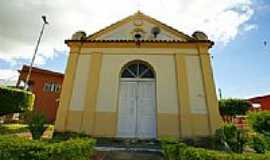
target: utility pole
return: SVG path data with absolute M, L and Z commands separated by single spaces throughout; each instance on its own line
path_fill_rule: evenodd
M 218 89 L 219 95 L 219 99 L 222 99 L 222 92 L 221 88 Z
M 42 17 L 43 23 L 42 28 L 40 32 L 40 33 L 36 46 L 31 62 L 28 73 L 26 79 L 24 86 L 24 89 L 27 90 L 28 88 L 29 82 L 31 75 L 32 69 L 36 56 L 40 42 L 43 35 L 44 30 L 45 26 L 45 25 L 49 24 L 46 19 L 46 16 L 42 16 L 41 19 Z

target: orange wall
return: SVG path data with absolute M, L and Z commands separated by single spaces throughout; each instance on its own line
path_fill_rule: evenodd
M 49 74 L 37 72 L 32 71 L 31 78 L 30 76 L 30 81 L 32 81 L 34 82 L 32 86 L 31 85 L 31 90 L 35 95 L 35 110 L 39 111 L 43 113 L 47 116 L 49 122 L 54 122 L 56 118 L 56 116 L 58 105 L 57 99 L 60 97 L 60 91 L 56 93 L 54 92 L 48 92 L 44 91 L 44 84 L 47 83 L 56 83 L 62 85 L 62 83 L 64 76 L 53 74 Z M 19 80 L 25 80 L 26 78 L 26 72 L 22 72 L 19 77 Z

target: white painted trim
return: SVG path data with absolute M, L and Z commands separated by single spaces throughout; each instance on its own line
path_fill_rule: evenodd
M 155 79 L 149 78 L 121 78 L 120 81 L 123 82 L 141 82 L 145 81 L 150 82 L 152 81 L 155 82 Z

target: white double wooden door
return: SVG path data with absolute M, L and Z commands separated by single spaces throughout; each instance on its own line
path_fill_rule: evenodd
M 155 81 L 122 81 L 120 84 L 119 105 L 118 116 L 118 130 L 117 137 L 142 138 L 156 138 L 156 121 L 155 90 Z

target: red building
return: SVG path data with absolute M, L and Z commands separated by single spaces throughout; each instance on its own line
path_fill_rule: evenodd
M 247 101 L 249 101 L 250 102 L 252 106 L 252 110 L 261 110 L 265 111 L 266 110 L 270 111 L 270 95 L 263 95 L 265 96 L 260 96 L 247 99 Z
M 58 100 L 60 96 L 61 88 L 62 83 L 64 78 L 64 74 L 47 70 L 34 67 L 32 69 L 31 76 L 29 82 L 29 87 L 31 91 L 35 94 L 35 107 L 34 109 L 45 114 L 46 115 L 49 122 L 54 122 L 56 118 L 56 116 L 58 105 Z M 17 87 L 23 86 L 27 76 L 29 70 L 29 66 L 23 65 L 22 69 L 17 71 L 20 73 L 17 83 Z

